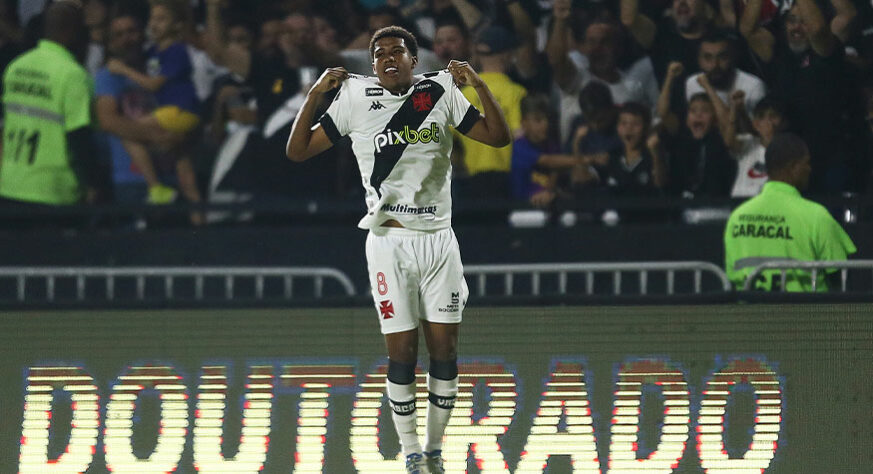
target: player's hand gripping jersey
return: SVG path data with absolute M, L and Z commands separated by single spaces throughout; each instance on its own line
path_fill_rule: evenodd
M 451 201 L 450 190 L 452 137 L 449 126 L 465 134 L 481 116 L 459 90 L 449 72 L 435 72 L 416 77 L 417 81 L 403 94 L 395 95 L 380 86 L 377 78 L 351 74 L 342 84 L 338 94 L 320 121 L 327 136 L 334 144 L 343 136 L 350 135 L 366 193 L 367 214 L 358 224 L 365 229 L 375 228 L 388 219 L 395 219 L 408 229 L 432 230 L 451 226 Z

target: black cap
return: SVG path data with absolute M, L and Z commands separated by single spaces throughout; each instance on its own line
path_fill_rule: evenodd
M 475 44 L 475 49 L 477 53 L 486 55 L 497 54 L 516 48 L 518 44 L 517 40 L 511 32 L 505 28 L 500 26 L 489 26 L 481 31 L 477 36 Z

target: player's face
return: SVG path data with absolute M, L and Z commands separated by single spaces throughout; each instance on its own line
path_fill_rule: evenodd
M 412 84 L 412 72 L 418 59 L 410 55 L 404 39 L 395 37 L 385 37 L 375 41 L 374 50 L 373 69 L 383 87 L 393 92 L 403 92 Z

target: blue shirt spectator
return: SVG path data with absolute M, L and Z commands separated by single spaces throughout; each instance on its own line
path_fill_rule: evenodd
M 187 48 L 183 42 L 176 42 L 162 51 L 153 45 L 148 51 L 148 57 L 147 70 L 150 76 L 162 76 L 167 78 L 166 83 L 155 92 L 155 97 L 159 106 L 175 105 L 182 109 L 197 114 L 199 103 L 194 85 L 191 78 L 192 66 Z

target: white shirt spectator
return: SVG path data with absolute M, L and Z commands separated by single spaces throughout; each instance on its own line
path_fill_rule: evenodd
M 200 101 L 204 101 L 211 95 L 214 82 L 218 77 L 229 73 L 228 69 L 222 66 L 216 65 L 205 52 L 188 44 L 188 51 L 192 67 L 191 79 L 194 85 L 198 97 Z
M 640 71 L 635 71 L 633 76 L 619 69 L 619 80 L 614 83 L 607 82 L 596 77 L 590 73 L 587 58 L 577 51 L 572 51 L 569 55 L 576 68 L 577 73 L 569 87 L 565 90 L 560 90 L 560 130 L 562 143 L 569 139 L 570 127 L 574 118 L 582 113 L 578 103 L 579 93 L 590 81 L 599 81 L 608 87 L 611 93 L 613 103 L 619 105 L 629 102 L 637 102 L 652 108 L 656 104 L 651 102 L 645 86 L 639 78 Z
M 751 115 L 756 105 L 766 94 L 766 85 L 761 79 L 753 75 L 737 69 L 734 81 L 730 88 L 724 90 L 716 89 L 717 94 L 725 104 L 730 104 L 730 96 L 734 91 L 741 90 L 745 93 L 745 107 L 747 114 Z M 693 95 L 705 92 L 698 82 L 697 79 L 700 74 L 696 74 L 688 77 L 685 84 L 686 100 L 690 100 Z
M 731 193 L 731 197 L 751 197 L 757 195 L 768 179 L 765 164 L 765 147 L 757 136 L 750 134 L 739 134 L 737 138 L 737 150 L 731 153 L 732 157 L 737 160 L 737 175 Z

